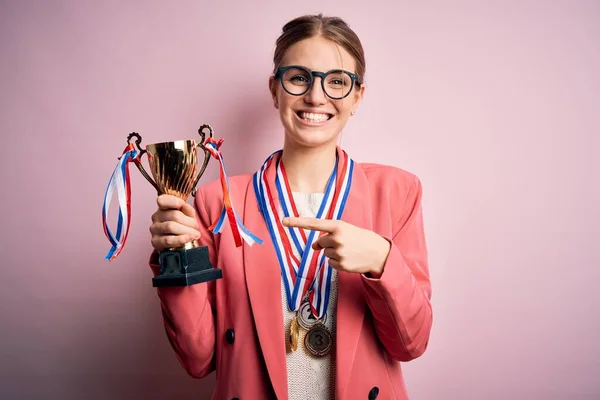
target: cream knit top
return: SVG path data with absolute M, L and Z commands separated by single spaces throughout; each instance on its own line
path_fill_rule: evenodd
M 304 346 L 304 339 L 306 332 L 303 328 L 299 326 L 298 346 L 296 352 L 290 351 L 290 342 L 289 329 L 291 321 L 295 314 L 288 309 L 285 288 L 281 280 L 281 295 L 286 341 L 286 350 L 288 390 L 290 400 L 318 400 L 333 399 L 335 392 L 335 353 L 336 349 L 335 338 L 335 311 L 337 304 L 337 272 L 334 268 L 332 276 L 332 283 L 325 324 L 331 333 L 334 340 L 331 352 L 327 355 L 322 357 L 313 357 L 306 350 Z M 293 192 L 293 196 L 299 215 L 303 217 L 315 217 L 324 195 L 320 193 L 305 193 Z M 292 245 L 295 255 L 299 257 L 296 248 Z M 284 214 L 279 206 L 279 214 Z

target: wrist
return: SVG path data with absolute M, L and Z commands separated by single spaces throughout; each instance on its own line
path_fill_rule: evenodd
M 378 256 L 376 260 L 372 266 L 366 274 L 370 278 L 379 279 L 383 273 L 386 261 L 390 251 L 391 245 L 389 241 L 381 236 L 378 235 L 380 240 L 381 246 L 379 246 Z

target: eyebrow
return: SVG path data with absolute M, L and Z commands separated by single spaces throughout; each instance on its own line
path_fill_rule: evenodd
M 285 67 L 296 66 L 305 68 L 310 71 L 313 72 L 319 72 L 340 71 L 344 71 L 352 73 L 352 74 L 356 74 L 357 73 L 342 67 L 326 69 L 314 69 L 304 65 L 300 64 L 289 63 L 289 64 L 282 65 L 281 67 Z

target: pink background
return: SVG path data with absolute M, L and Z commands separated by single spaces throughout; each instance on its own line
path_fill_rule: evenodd
M 39 1 L 2 1 L 0 12 L 0 111 L 2 195 L 2 289 L 0 293 L 0 398 L 124 399 L 207 399 L 215 377 L 199 381 L 188 377 L 177 362 L 163 332 L 159 306 L 146 262 L 150 249 L 148 226 L 155 204 L 153 188 L 133 168 L 133 221 L 126 248 L 115 263 L 103 260 L 109 246 L 101 227 L 101 207 L 105 186 L 130 131 L 139 131 L 146 143 L 193 138 L 200 124 L 210 123 L 225 142 L 223 151 L 229 173 L 253 172 L 271 151 L 281 147 L 282 132 L 266 88 L 275 41 L 284 22 L 300 14 L 319 11 L 344 17 L 359 34 L 366 48 L 368 89 L 363 103 L 344 133 L 342 145 L 357 161 L 376 161 L 406 168 L 422 177 L 434 296 L 435 321 L 428 353 L 405 367 L 407 384 L 413 399 L 591 399 L 600 397 L 600 348 L 597 331 L 600 326 L 600 220 L 599 161 L 600 139 L 600 3 L 593 1 L 465 1 L 443 2 L 359 1 L 245 2 L 187 1 L 161 2 L 119 2 Z M 212 162 L 202 183 L 217 177 L 216 163 Z

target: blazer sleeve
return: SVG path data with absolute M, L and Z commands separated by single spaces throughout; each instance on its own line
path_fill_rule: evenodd
M 197 378 L 201 378 L 212 372 L 215 367 L 216 320 L 215 281 L 184 287 L 167 287 L 157 288 L 157 292 L 160 302 L 165 330 L 169 341 L 179 361 L 190 376 Z M 199 242 L 201 246 L 208 246 L 212 266 L 216 265 L 216 253 L 213 234 L 207 229 L 210 225 L 208 216 L 204 206 L 203 193 L 199 189 L 196 199 L 195 204 L 199 228 L 201 235 Z M 151 256 L 150 265 L 153 272 L 156 276 L 160 271 L 158 253 L 155 249 Z
M 407 196 L 404 210 L 393 229 L 391 238 L 385 237 L 392 244 L 382 274 L 377 280 L 361 274 L 367 304 L 372 314 L 377 335 L 390 356 L 398 361 L 409 361 L 422 355 L 426 350 L 429 340 L 432 324 L 431 287 L 421 201 L 422 195 L 422 187 L 419 179 L 415 176 Z

